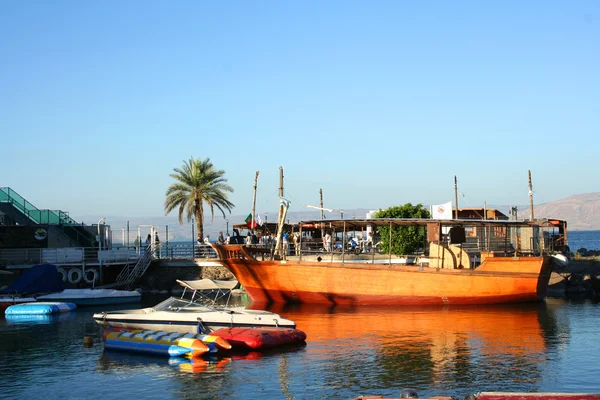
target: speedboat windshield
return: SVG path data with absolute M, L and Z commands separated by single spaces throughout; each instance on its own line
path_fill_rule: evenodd
M 214 309 L 205 305 L 198 301 L 194 301 L 183 298 L 176 298 L 172 297 L 167 299 L 152 308 L 156 311 L 163 311 L 194 312 L 203 312 L 214 311 Z

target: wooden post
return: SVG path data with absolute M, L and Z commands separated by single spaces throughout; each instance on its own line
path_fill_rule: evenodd
M 458 177 L 454 176 L 454 186 L 455 204 L 455 219 L 459 219 L 458 208 L 458 195 L 457 182 L 457 178 Z
M 281 242 L 283 233 L 283 225 L 285 220 L 284 209 L 284 205 L 283 174 L 283 167 L 279 167 L 280 176 L 279 197 L 280 203 L 279 207 L 278 224 L 276 238 L 276 243 L 275 247 L 274 252 L 281 254 L 283 246 Z
M 254 183 L 252 211 L 251 222 L 251 230 L 252 234 L 254 234 L 255 226 L 255 206 L 256 202 L 257 182 L 259 174 L 259 171 L 256 171 Z
M 390 220 L 389 227 L 389 265 L 391 268 L 392 261 L 391 263 L 392 253 L 392 223 Z
M 483 229 L 483 242 L 484 246 L 486 245 L 487 241 L 488 232 L 487 231 L 487 226 L 484 226 Z M 486 201 L 484 201 L 484 214 L 483 219 L 484 221 L 488 219 L 487 216 L 487 208 Z M 488 250 L 487 248 L 486 250 Z
M 325 217 L 324 214 L 323 195 L 321 187 L 320 189 L 320 196 L 321 220 L 324 220 Z M 321 240 L 323 240 L 325 235 L 325 230 L 322 226 L 321 231 Z M 332 245 L 333 246 L 333 242 Z M 333 251 L 333 247 L 332 248 Z
M 344 220 L 343 224 L 343 228 L 342 245 L 342 265 L 344 264 L 345 256 L 345 241 L 344 243 L 347 234 L 346 231 L 346 224 Z M 333 254 L 333 247 L 332 246 L 332 254 Z M 332 244 L 332 245 L 333 246 L 333 242 Z M 332 240 L 333 241 L 333 237 Z
M 531 221 L 534 221 L 534 214 L 533 199 L 533 195 L 532 184 L 531 173 L 529 169 L 528 174 L 529 194 L 530 203 Z
M 279 170 L 280 174 L 279 181 L 280 179 L 279 192 L 279 197 L 280 199 L 284 197 L 283 180 L 283 169 L 280 165 Z M 279 213 L 278 222 L 281 218 L 281 217 L 283 210 L 283 206 L 281 203 L 279 209 Z
M 321 218 L 323 221 L 324 217 L 324 210 L 323 199 L 323 195 L 322 188 L 319 189 L 320 193 L 320 202 Z
M 303 235 L 302 228 L 302 224 L 300 224 L 299 229 L 298 247 L 299 251 L 298 254 L 296 254 L 298 257 L 298 262 L 301 262 L 302 260 L 302 239 Z

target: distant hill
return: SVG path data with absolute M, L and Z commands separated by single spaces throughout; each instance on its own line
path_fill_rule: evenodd
M 569 230 L 600 230 L 600 193 L 588 193 L 576 195 L 560 200 L 534 206 L 534 216 L 537 218 L 555 218 L 562 219 L 567 221 Z M 530 213 L 529 206 L 523 208 L 519 207 L 519 218 L 530 218 Z
M 561 200 L 534 206 L 535 218 L 555 218 L 567 220 L 569 230 L 600 230 L 600 192 L 575 195 Z M 149 225 L 158 226 L 162 241 L 165 239 L 167 224 L 169 228 L 169 241 L 175 241 L 192 240 L 192 225 L 186 222 L 180 226 L 176 217 L 170 216 L 128 218 L 119 216 L 107 217 L 106 223 L 110 225 L 113 231 L 113 241 L 120 240 L 122 233 L 126 231 L 127 224 L 129 220 L 130 238 L 135 236 L 140 225 L 143 238 L 148 233 Z M 205 232 L 215 239 L 219 231 L 226 232 L 228 226 L 231 233 L 234 225 L 243 223 L 247 215 L 230 215 L 227 220 L 216 216 L 213 223 L 208 217 L 204 225 Z M 320 219 L 320 210 L 307 210 L 296 212 L 289 212 L 287 219 L 292 223 L 304 220 Z M 370 209 L 362 208 L 344 210 L 344 219 L 365 218 Z M 528 219 L 530 215 L 529 205 L 518 205 L 518 219 Z M 87 216 L 74 219 L 89 224 L 96 224 L 100 218 L 99 216 Z M 339 212 L 325 212 L 326 219 L 339 219 L 341 216 Z M 488 208 L 495 208 L 508 215 L 509 206 L 492 206 Z M 277 209 L 268 214 L 270 223 L 277 214 Z

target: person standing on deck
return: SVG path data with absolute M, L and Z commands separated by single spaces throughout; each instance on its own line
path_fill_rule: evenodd
M 326 252 L 332 252 L 331 241 L 331 234 L 327 231 L 324 238 L 324 243 Z
M 155 258 L 159 257 L 160 244 L 160 240 L 158 234 L 158 232 L 155 232 L 154 244 L 153 253 L 155 254 L 153 254 Z
M 288 247 L 289 239 L 289 234 L 286 232 L 285 231 L 282 237 L 283 250 L 285 255 L 289 255 L 289 245 Z
M 225 240 L 223 236 L 222 230 L 220 233 L 219 231 L 219 235 L 217 241 L 218 244 L 224 244 Z
M 367 234 L 367 236 L 365 246 L 365 252 L 371 252 L 373 248 L 373 238 L 372 233 L 370 230 Z
M 295 252 L 296 247 L 295 238 L 296 240 L 294 233 L 292 232 L 289 236 L 288 241 L 289 239 L 289 254 L 292 255 L 296 255 Z
M 299 233 L 295 232 L 297 233 L 292 233 L 294 248 L 295 255 L 298 256 L 300 253 L 300 238 Z
M 230 235 L 231 234 L 227 233 L 224 241 L 224 245 L 225 243 L 226 245 L 230 244 Z
M 210 238 L 210 234 L 207 234 L 205 238 L 204 239 L 204 247 L 205 247 L 204 251 L 204 255 L 205 257 L 209 257 L 211 253 L 210 254 L 211 245 Z

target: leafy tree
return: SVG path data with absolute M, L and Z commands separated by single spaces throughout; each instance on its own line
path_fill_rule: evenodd
M 183 216 L 185 212 L 188 222 L 194 217 L 199 238 L 204 236 L 203 230 L 204 212 L 204 203 L 210 208 L 212 221 L 214 218 L 214 208 L 220 209 L 225 219 L 225 210 L 230 212 L 234 205 L 228 199 L 228 193 L 232 193 L 233 189 L 226 183 L 225 171 L 216 169 L 209 158 L 202 160 L 191 158 L 180 168 L 174 168 L 174 173 L 169 175 L 178 182 L 169 186 L 166 193 L 166 199 L 164 205 L 166 216 L 174 209 L 178 208 L 179 223 L 183 224 Z
M 425 233 L 425 229 L 420 226 L 401 226 L 392 228 L 392 254 L 399 255 L 411 254 L 424 243 Z M 414 205 L 408 203 L 402 206 L 394 206 L 387 209 L 376 212 L 374 218 L 430 218 L 430 212 L 420 204 Z M 390 246 L 390 226 L 380 226 L 376 229 L 381 238 L 381 247 L 384 252 L 389 252 Z

